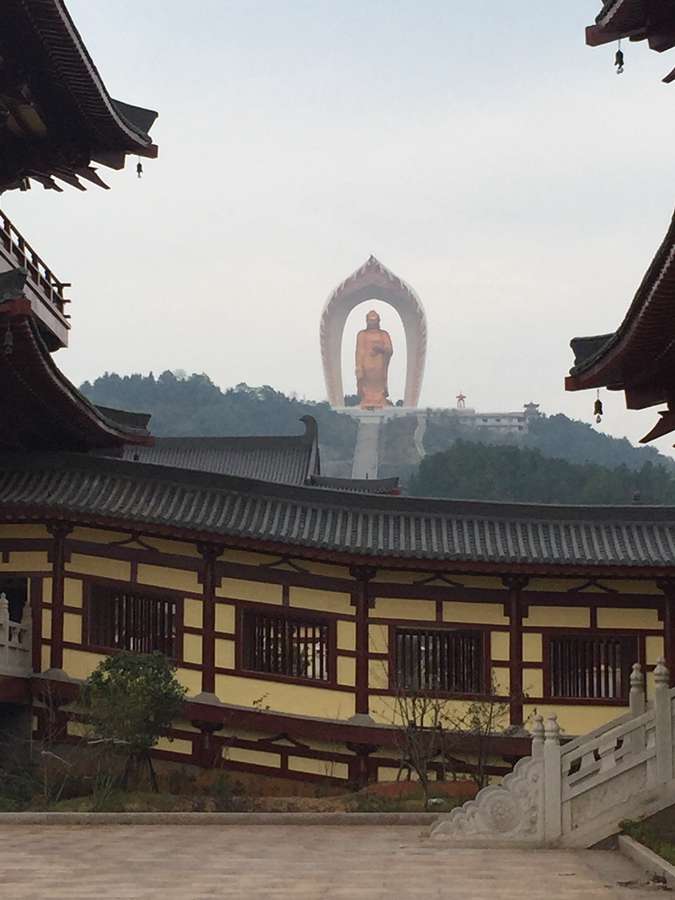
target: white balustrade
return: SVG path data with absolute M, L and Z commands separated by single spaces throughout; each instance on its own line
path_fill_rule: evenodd
M 8 599 L 4 593 L 0 593 L 0 675 L 11 675 L 24 676 L 30 674 L 32 670 L 32 657 L 31 653 L 32 635 L 32 624 L 30 604 L 25 603 L 21 622 L 15 622 L 10 619 Z
M 629 712 L 587 734 L 561 745 L 560 730 L 555 714 L 532 717 L 532 755 L 520 761 L 500 785 L 491 785 L 479 792 L 476 798 L 442 818 L 431 831 L 435 836 L 477 846 L 513 844 L 589 846 L 616 832 L 620 819 L 648 814 L 675 802 L 675 775 L 673 750 L 675 690 L 669 687 L 669 672 L 662 657 L 654 668 L 654 700 L 646 705 L 644 677 L 639 664 L 634 664 L 630 678 Z

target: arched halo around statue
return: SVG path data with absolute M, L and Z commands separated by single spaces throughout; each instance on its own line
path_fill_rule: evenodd
M 321 316 L 320 333 L 321 352 L 328 400 L 334 408 L 344 406 L 344 393 L 341 366 L 341 347 L 345 325 L 350 312 L 362 302 L 373 299 L 382 301 L 393 307 L 400 316 L 405 334 L 407 362 L 403 405 L 414 408 L 418 406 L 424 371 L 427 332 L 425 315 L 421 302 L 412 288 L 386 268 L 372 255 L 364 264 L 337 287 L 327 299 Z M 376 327 L 379 334 L 371 340 L 362 340 L 362 363 L 370 355 L 372 368 L 364 382 L 363 374 L 358 389 L 362 405 L 383 406 L 390 405 L 386 396 L 387 363 L 392 351 L 388 334 L 379 328 L 379 315 L 367 322 L 367 327 L 359 336 Z M 381 390 L 382 378 L 384 378 L 385 395 L 378 400 Z M 359 369 L 359 349 L 357 345 L 357 369 Z M 369 392 L 364 396 L 362 389 Z

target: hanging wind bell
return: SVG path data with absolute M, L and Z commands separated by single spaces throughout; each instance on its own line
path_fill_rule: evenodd
M 594 413 L 596 424 L 600 424 L 602 419 L 603 411 L 603 405 L 599 395 L 599 388 L 598 388 L 595 402 L 594 403 Z
M 614 64 L 616 68 L 616 74 L 619 75 L 623 73 L 624 69 L 624 55 L 621 49 L 621 41 L 619 38 L 618 44 L 618 48 L 615 55 L 615 59 Z
M 137 176 L 140 179 L 143 173 L 143 167 L 141 161 L 139 157 L 136 168 Z

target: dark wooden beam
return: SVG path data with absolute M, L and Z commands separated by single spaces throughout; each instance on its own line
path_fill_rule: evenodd
M 221 545 L 205 544 L 199 544 L 198 548 L 202 556 L 203 566 L 201 577 L 203 591 L 202 614 L 202 692 L 211 694 L 215 693 L 215 647 L 216 561 L 221 554 L 223 549 Z
M 50 669 L 63 669 L 63 640 L 65 561 L 66 557 L 65 540 L 71 530 L 71 526 L 61 523 L 48 525 L 49 532 L 53 535 L 53 544 L 51 552 L 52 572 L 51 636 Z
M 524 722 L 523 713 L 523 679 L 522 675 L 523 665 L 523 628 L 522 624 L 523 612 L 522 592 L 529 580 L 526 576 L 504 576 L 502 580 L 509 593 L 507 603 L 510 622 L 509 635 L 510 700 L 509 704 L 510 716 L 510 724 L 514 726 L 522 726 Z
M 370 567 L 355 566 L 350 569 L 350 573 L 356 582 L 352 590 L 351 602 L 356 611 L 356 687 L 355 710 L 356 714 L 369 714 L 369 660 L 368 656 L 369 642 L 368 612 L 370 604 L 369 583 L 375 576 L 377 569 Z

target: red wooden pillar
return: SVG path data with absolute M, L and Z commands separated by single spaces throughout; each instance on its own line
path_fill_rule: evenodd
M 510 622 L 509 631 L 509 650 L 510 696 L 509 706 L 510 714 L 510 724 L 514 726 L 522 726 L 524 722 L 523 711 L 523 650 L 522 627 L 523 612 L 522 591 L 526 586 L 529 580 L 528 576 L 515 575 L 504 576 L 502 580 L 509 593 L 506 609 Z
M 350 571 L 351 576 L 357 581 L 352 590 L 351 604 L 355 607 L 356 629 L 356 674 L 355 678 L 356 686 L 355 709 L 356 714 L 369 714 L 369 662 L 368 657 L 369 643 L 368 612 L 371 602 L 369 587 L 369 583 L 376 573 L 375 568 L 363 567 L 352 567 Z
M 222 552 L 222 546 L 207 544 L 200 544 L 198 548 L 202 556 L 203 566 L 201 576 L 203 596 L 202 605 L 202 684 L 201 689 L 203 693 L 215 694 L 215 638 L 216 568 L 217 560 Z
M 53 537 L 53 545 L 50 554 L 52 566 L 52 593 L 51 638 L 50 669 L 63 669 L 64 592 L 66 549 L 65 544 L 67 535 L 72 531 L 70 526 L 62 523 L 58 523 L 47 527 Z
M 43 577 L 32 577 L 30 580 L 30 597 L 32 620 L 31 648 L 32 652 L 32 668 L 33 672 L 38 673 L 42 671 L 42 626 L 43 604 Z
M 675 580 L 665 580 L 657 582 L 658 588 L 663 592 L 663 612 L 662 616 L 663 628 L 664 655 L 670 676 L 670 687 L 675 686 Z

